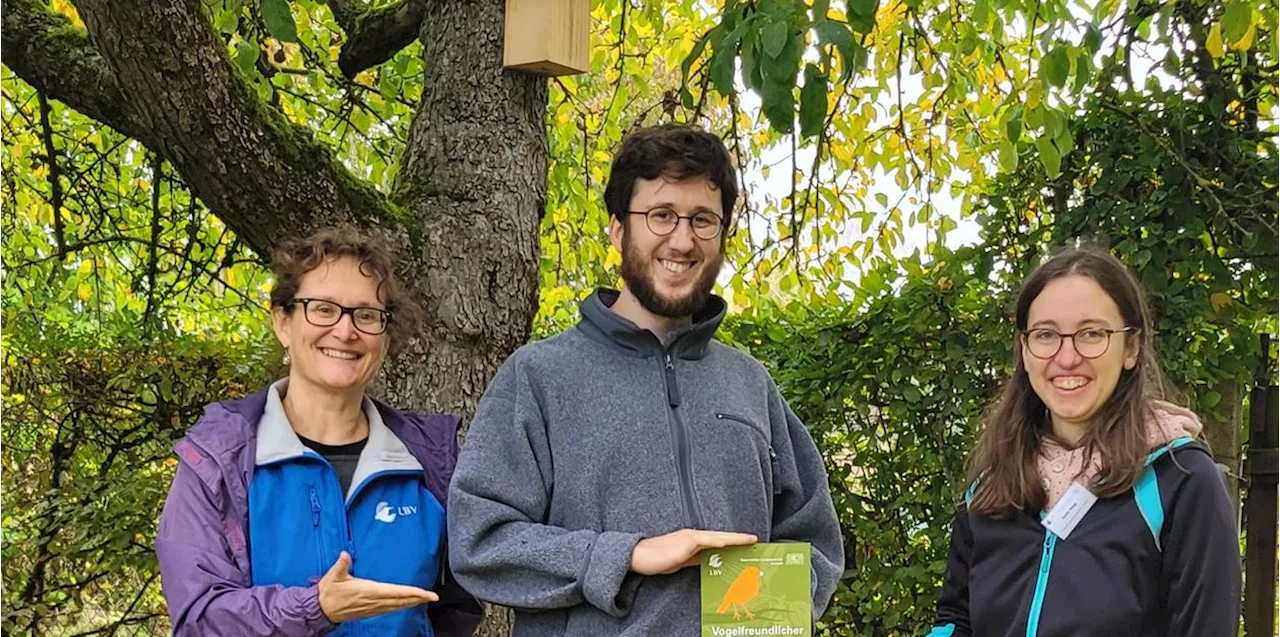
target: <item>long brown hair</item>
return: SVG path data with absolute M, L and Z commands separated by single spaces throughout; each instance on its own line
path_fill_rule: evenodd
M 1036 469 L 1043 439 L 1053 433 L 1047 407 L 1031 387 L 1023 356 L 1020 336 L 1027 327 L 1030 306 L 1050 281 L 1069 275 L 1087 276 L 1095 281 L 1117 305 L 1126 326 L 1138 329 L 1135 334 L 1126 335 L 1126 344 L 1139 346 L 1135 368 L 1122 371 L 1115 391 L 1099 411 L 1080 443 L 1087 459 L 1097 452 L 1101 468 L 1090 490 L 1101 497 L 1111 497 L 1132 488 L 1141 473 L 1148 450 L 1145 428 L 1152 401 L 1164 397 L 1166 385 L 1154 353 L 1150 314 L 1143 290 L 1127 267 L 1105 251 L 1095 248 L 1066 248 L 1055 254 L 1026 279 L 1016 301 L 1014 340 L 1014 372 L 995 401 L 986 409 L 978 442 L 966 465 L 968 482 L 977 486 L 969 506 L 971 512 L 1008 518 L 1023 510 L 1040 511 L 1048 500 Z

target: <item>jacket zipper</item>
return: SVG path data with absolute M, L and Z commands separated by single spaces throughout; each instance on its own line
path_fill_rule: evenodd
M 357 562 L 357 556 L 355 544 L 352 536 L 348 505 L 345 493 L 341 491 L 341 483 L 337 476 L 335 469 L 325 460 L 326 464 L 330 466 L 330 474 L 343 500 L 342 511 L 342 523 L 343 541 L 346 551 L 350 557 L 351 561 L 350 573 L 353 577 L 357 576 L 355 571 Z M 343 635 L 359 635 L 363 634 L 361 621 L 350 621 L 340 626 L 338 630 L 344 630 Z
M 1038 631 L 1038 626 L 1045 595 L 1057 537 L 1053 532 L 1046 529 L 1043 545 L 1040 565 L 1037 575 L 1036 585 L 1029 610 L 1026 637 L 1035 637 Z
M 674 434 L 675 452 L 679 484 L 682 502 L 690 528 L 703 528 L 700 512 L 696 503 L 696 495 L 693 488 L 693 483 L 690 453 L 687 431 L 679 413 L 680 398 L 672 356 L 669 351 L 664 353 L 663 364 L 663 376 L 668 402 L 668 407 Z
M 781 493 L 781 489 L 776 480 L 776 474 L 778 467 L 778 457 L 767 436 L 756 426 L 747 420 L 733 415 L 721 413 L 716 413 L 715 416 L 717 420 L 729 421 L 743 425 L 754 433 L 765 443 L 770 461 L 772 474 L 771 479 L 773 486 L 773 493 L 776 495 Z
M 350 527 L 349 513 L 345 499 L 345 494 L 342 494 L 343 502 L 341 509 L 343 549 L 347 552 L 350 558 L 349 574 L 356 577 L 357 554 Z M 316 488 L 312 485 L 309 489 L 310 493 L 313 525 L 317 535 L 317 545 L 318 559 L 322 576 L 327 573 L 331 564 L 325 564 L 321 544 L 322 535 L 319 531 L 321 516 L 321 504 Z M 359 621 L 353 621 L 338 625 L 335 634 L 352 635 L 359 635 L 363 633 Z M 340 491 L 341 485 L 334 469 L 327 459 L 321 457 L 317 459 L 328 468 L 336 486 Z
M 322 509 L 316 488 L 313 486 L 309 486 L 310 509 L 312 518 L 313 532 L 313 537 L 315 541 L 317 566 L 319 573 L 323 576 L 327 571 L 327 567 L 324 563 L 323 540 L 320 528 Z

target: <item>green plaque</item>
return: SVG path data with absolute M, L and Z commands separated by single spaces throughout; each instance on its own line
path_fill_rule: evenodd
M 811 563 L 811 549 L 808 543 L 763 543 L 755 545 L 703 551 L 701 558 L 702 637 L 812 637 Z

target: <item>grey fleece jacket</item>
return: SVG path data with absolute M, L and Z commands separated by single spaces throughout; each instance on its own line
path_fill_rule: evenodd
M 448 536 L 452 571 L 463 586 L 480 599 L 516 608 L 515 636 L 675 636 L 700 634 L 699 569 L 690 567 L 671 575 L 646 577 L 629 572 L 630 556 L 637 541 L 688 527 L 754 533 L 763 541 L 800 541 L 812 544 L 812 593 L 815 620 L 826 609 L 844 565 L 843 545 L 822 461 L 810 434 L 783 400 L 767 371 L 750 356 L 711 340 L 725 312 L 725 302 L 715 297 L 690 325 L 672 334 L 665 349 L 655 336 L 609 310 L 619 293 L 602 289 L 582 303 L 580 325 L 553 338 L 523 346 L 505 362 L 482 399 L 454 473 L 449 496 Z

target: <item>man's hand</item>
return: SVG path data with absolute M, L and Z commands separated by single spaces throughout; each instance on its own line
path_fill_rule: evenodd
M 438 596 L 434 593 L 420 588 L 386 583 L 353 577 L 349 572 L 351 558 L 346 552 L 342 552 L 335 563 L 318 583 L 320 606 L 326 617 L 333 623 L 362 619 L 438 600 Z
M 630 563 L 630 571 L 645 575 L 672 574 L 684 568 L 698 564 L 700 554 L 703 550 L 753 544 L 757 542 L 757 537 L 749 534 L 689 529 L 683 529 L 678 531 L 657 537 L 642 539 L 634 548 Z

